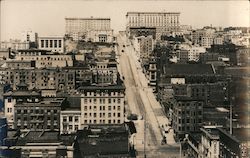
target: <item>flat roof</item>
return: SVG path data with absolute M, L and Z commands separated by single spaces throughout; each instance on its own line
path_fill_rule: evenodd
M 125 88 L 126 87 L 122 84 L 123 85 L 95 85 L 87 86 L 79 87 L 78 90 L 114 90 L 112 89 L 116 90 L 114 89 L 124 90 Z
M 180 12 L 127 12 L 127 16 L 129 14 L 180 14 Z
M 110 18 L 103 18 L 97 17 L 99 18 L 92 17 L 88 18 L 84 17 L 86 18 L 72 17 L 66 17 L 65 20 L 110 20 Z

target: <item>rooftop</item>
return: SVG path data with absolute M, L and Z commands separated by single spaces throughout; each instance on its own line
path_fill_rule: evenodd
M 101 17 L 96 18 L 92 17 L 88 18 L 84 18 L 74 17 L 69 18 L 71 17 L 66 17 L 65 20 L 110 20 L 110 18 L 99 18 Z
M 99 155 L 128 154 L 128 131 L 125 125 L 109 125 L 111 126 L 105 125 L 92 125 L 85 129 L 77 132 L 77 145 L 79 152 L 80 150 L 81 155 L 94 155 L 99 154 Z
M 119 85 L 107 85 L 101 84 L 103 85 L 96 85 L 86 86 L 80 87 L 77 89 L 81 91 L 82 90 L 125 90 L 125 86 L 123 84 Z
M 211 64 L 168 64 L 170 65 L 166 65 L 165 69 L 164 74 L 175 75 L 202 75 L 215 74 L 214 70 Z
M 127 17 L 128 15 L 129 14 L 180 14 L 180 12 L 127 12 Z
M 59 140 L 59 132 L 57 131 L 30 131 L 22 133 L 17 142 L 17 145 L 25 145 L 27 143 L 57 143 L 61 142 Z
M 3 94 L 3 96 L 13 96 L 17 97 L 22 96 L 40 96 L 40 93 L 36 92 L 37 91 L 25 90 L 18 90 L 14 91 L 9 91 Z

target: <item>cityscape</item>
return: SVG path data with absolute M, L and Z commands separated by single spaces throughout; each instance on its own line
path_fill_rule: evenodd
M 7 9 L 13 2 L 0 1 L 0 154 L 0 158 L 132 158 L 250 158 L 250 97 L 250 73 L 250 17 L 239 15 L 243 20 L 247 19 L 247 25 L 238 22 L 239 18 L 236 11 L 234 17 L 229 18 L 228 22 L 235 21 L 238 25 L 227 23 L 220 27 L 209 18 L 196 20 L 204 20 L 204 26 L 198 27 L 189 20 L 182 20 L 187 16 L 185 10 L 180 8 L 174 10 L 146 9 L 151 2 L 161 4 L 168 2 L 148 1 L 136 1 L 137 6 L 141 5 L 141 9 L 130 9 L 125 7 L 126 1 L 118 2 L 125 6 L 113 4 L 118 11 L 115 19 L 111 13 L 108 18 L 105 11 L 99 10 L 100 15 L 91 15 L 80 13 L 76 16 L 66 13 L 66 7 L 52 8 L 65 11 L 64 18 L 53 19 L 47 18 L 48 23 L 38 23 L 39 27 L 34 26 L 31 16 L 36 17 L 36 21 L 44 17 L 37 17 L 35 13 L 14 22 L 21 23 L 12 31 L 12 26 L 8 25 L 5 16 L 10 17 L 10 23 L 14 23 L 11 17 L 18 19 L 19 9 L 12 15 L 7 15 Z M 93 1 L 81 3 L 87 7 L 99 2 L 104 10 L 109 8 L 101 2 L 107 3 L 110 8 L 110 1 Z M 201 2 L 204 11 L 213 6 L 209 3 L 207 7 Z M 29 7 L 19 14 L 26 14 Z M 46 7 L 41 5 L 42 10 L 46 13 Z M 222 13 L 219 6 L 216 13 Z M 59 21 L 63 21 L 63 26 L 59 25 Z M 176 3 L 169 2 L 169 7 Z M 13 39 L 13 32 L 17 33 Z M 34 9 L 36 2 L 28 2 L 34 4 Z M 58 30 L 54 29 L 55 24 Z M 63 29 L 63 33 L 58 33 Z

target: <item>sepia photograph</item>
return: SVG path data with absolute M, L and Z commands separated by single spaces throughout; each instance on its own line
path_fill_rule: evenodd
M 103 0 L 0 0 L 0 158 L 250 158 L 250 18 L 250 0 Z

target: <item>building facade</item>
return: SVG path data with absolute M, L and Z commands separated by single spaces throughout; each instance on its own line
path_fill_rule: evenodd
M 161 35 L 165 35 L 172 32 L 176 32 L 179 31 L 180 27 L 180 24 L 179 19 L 180 13 L 178 12 L 128 12 L 126 16 L 127 22 L 126 28 L 128 33 L 129 33 L 131 27 L 155 27 L 156 29 L 156 39 L 159 40 L 161 39 Z
M 79 109 L 65 109 L 67 110 L 62 110 L 60 116 L 60 122 L 61 120 L 60 127 L 60 133 L 63 134 L 68 134 L 74 133 L 78 132 L 76 131 L 83 128 L 80 127 L 82 126 L 81 119 L 81 110 Z
M 202 128 L 201 129 L 202 134 L 201 139 L 201 153 L 200 153 L 202 158 L 219 158 L 219 157 L 220 151 L 219 153 L 220 147 L 220 139 L 218 133 L 218 129 L 217 131 L 216 127 L 204 127 Z
M 13 50 L 28 49 L 29 49 L 30 45 L 29 42 L 25 41 L 15 40 L 11 40 L 9 41 L 1 41 L 0 46 L 1 49 L 7 49 L 11 48 Z
M 125 87 L 122 85 L 99 86 L 97 86 L 91 85 L 93 86 L 87 86 L 79 88 L 79 90 L 81 93 L 81 121 L 82 125 L 95 124 L 120 124 L 124 123 L 124 107 L 125 91 Z
M 90 17 L 92 18 L 65 18 L 66 24 L 66 33 L 64 34 L 68 35 L 74 39 L 72 40 L 81 40 L 86 38 L 86 35 L 88 31 L 93 30 L 111 30 L 110 22 L 111 22 L 110 18 L 96 18 Z
M 19 50 L 15 57 L 16 60 L 27 61 L 31 61 L 36 68 L 53 67 L 60 67 L 73 66 L 73 62 L 72 57 L 71 55 L 60 55 L 48 54 L 48 52 L 44 50 L 31 49 L 27 50 L 29 49 L 25 50 Z
M 19 102 L 14 106 L 15 112 L 14 127 L 15 129 L 19 129 L 23 131 L 28 130 L 35 130 L 39 131 L 48 130 L 54 130 L 59 131 L 60 129 L 60 118 L 61 104 L 63 100 L 64 99 L 56 99 L 50 100 L 45 100 L 38 102 L 34 102 L 30 101 L 26 102 Z
M 90 30 L 92 31 L 88 31 L 85 38 L 87 42 L 88 41 L 95 42 L 110 43 L 114 42 L 113 30 Z
M 37 42 L 38 34 L 37 33 L 32 31 L 33 30 L 26 30 L 22 32 L 22 36 L 21 41 L 25 42 L 29 42 L 27 43 L 32 42 L 38 43 Z
M 64 53 L 64 38 L 62 37 L 50 36 L 52 37 L 39 37 L 38 40 L 38 48 L 42 50 L 48 50 L 54 52 L 61 53 L 59 54 Z
M 203 101 L 196 100 L 189 97 L 184 97 L 180 96 L 182 97 L 176 97 L 177 104 L 175 105 L 173 105 L 173 128 L 176 134 L 177 139 L 179 138 L 183 138 L 187 133 L 192 132 L 199 131 L 200 127 L 202 126 L 203 116 Z
M 198 45 L 206 48 L 210 48 L 213 43 L 214 43 L 215 31 L 214 29 L 208 29 L 204 28 L 202 29 L 193 31 L 192 34 L 192 41 L 194 44 L 198 44 Z
M 154 27 L 130 27 L 129 30 L 130 28 L 129 32 L 130 34 L 130 38 L 135 37 L 145 36 L 146 37 L 151 35 L 152 37 L 153 35 L 153 39 L 156 39 L 156 28 Z
M 199 61 L 200 57 L 200 55 L 205 53 L 206 51 L 207 50 L 203 47 L 191 47 L 189 51 L 188 52 L 188 60 L 191 61 L 197 61 L 195 62 Z

